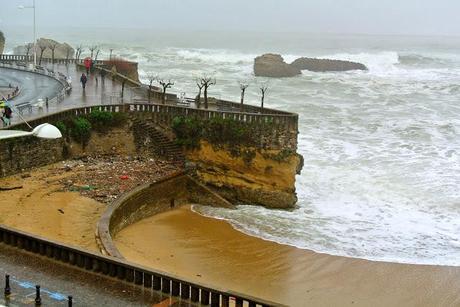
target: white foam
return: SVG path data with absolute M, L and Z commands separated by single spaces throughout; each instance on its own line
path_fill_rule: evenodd
M 299 150 L 305 157 L 304 171 L 297 178 L 298 207 L 295 211 L 268 210 L 259 207 L 243 206 L 233 211 L 222 209 L 196 207 L 198 211 L 207 215 L 228 220 L 234 227 L 249 234 L 281 243 L 330 254 L 384 261 L 431 264 L 460 265 L 460 196 L 458 189 L 460 182 L 460 89 L 460 58 L 446 54 L 423 54 L 424 57 L 446 59 L 453 63 L 451 68 L 432 64 L 424 58 L 424 65 L 400 64 L 399 52 L 391 50 L 382 52 L 367 52 L 326 54 L 322 57 L 361 62 L 369 68 L 369 72 L 325 73 L 306 72 L 297 78 L 275 79 L 270 80 L 270 92 L 266 99 L 267 106 L 282 108 L 299 113 Z M 141 79 L 150 72 L 161 74 L 166 73 L 177 81 L 172 91 L 185 91 L 191 95 L 196 93 L 195 76 L 206 73 L 217 76 L 217 85 L 211 88 L 211 95 L 237 100 L 239 96 L 238 80 L 251 76 L 254 53 L 220 49 L 165 48 L 160 50 L 133 51 L 133 56 L 140 61 Z M 248 87 L 246 102 L 256 104 L 260 101 L 257 85 Z M 293 54 L 283 56 L 288 63 L 299 56 Z

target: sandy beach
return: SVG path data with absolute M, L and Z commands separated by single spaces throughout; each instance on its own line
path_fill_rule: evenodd
M 169 170 L 163 162 L 150 160 L 141 161 L 124 158 L 85 157 L 85 160 L 69 160 L 0 179 L 0 223 L 24 231 L 54 240 L 94 251 L 99 251 L 95 239 L 95 231 L 97 222 L 109 203 L 122 193 L 133 188 L 143 182 L 163 176 Z M 128 179 L 120 179 L 120 175 L 129 174 Z
M 117 247 L 128 260 L 173 273 L 186 278 L 249 294 L 292 306 L 460 306 L 460 268 L 456 267 L 413 265 L 378 262 L 319 254 L 313 252 L 271 242 L 248 236 L 232 228 L 227 222 L 201 216 L 193 211 L 187 206 L 148 218 L 128 227 L 120 232 L 116 238 Z
M 105 205 L 87 197 L 83 197 L 77 192 L 61 192 L 62 188 L 61 180 L 72 175 L 72 173 L 59 171 L 55 173 L 62 165 L 61 163 L 37 169 L 30 173 L 29 177 L 23 178 L 19 175 L 0 179 L 0 187 L 22 187 L 22 188 L 6 191 L 0 191 L 0 223 L 20 230 L 39 235 L 46 238 L 84 248 L 94 251 L 98 251 L 94 234 L 95 226 L 100 216 L 105 211 Z

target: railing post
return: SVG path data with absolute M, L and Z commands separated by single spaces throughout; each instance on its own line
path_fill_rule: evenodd
M 209 305 L 210 299 L 210 292 L 207 290 L 201 289 L 201 304 L 205 305 Z

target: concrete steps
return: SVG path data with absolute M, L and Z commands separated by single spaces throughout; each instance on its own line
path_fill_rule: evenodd
M 174 139 L 170 139 L 163 130 L 164 129 L 153 123 L 148 122 L 142 121 L 144 122 L 136 122 L 134 125 L 134 129 L 139 129 L 149 138 L 149 142 L 145 144 L 148 148 L 158 156 L 163 159 L 170 162 L 179 168 L 184 168 L 185 164 L 185 157 L 181 148 L 181 147 L 176 144 Z

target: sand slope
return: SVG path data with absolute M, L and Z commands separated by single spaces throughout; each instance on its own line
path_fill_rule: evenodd
M 185 207 L 146 219 L 121 231 L 116 238 L 117 246 L 123 255 L 129 260 L 177 274 L 186 278 L 205 282 L 293 306 L 460 306 L 460 268 L 454 267 L 425 266 L 384 263 L 319 254 L 250 237 L 235 230 L 226 222 L 203 217 Z
M 80 196 L 78 192 L 58 192 L 62 187 L 57 181 L 62 178 L 71 174 L 63 172 L 59 175 L 52 175 L 54 169 L 62 165 L 57 164 L 32 171 L 31 177 L 23 179 L 19 175 L 0 179 L 0 186 L 4 187 L 23 186 L 22 190 L 0 191 L 0 223 L 24 231 L 39 235 L 46 238 L 69 244 L 94 251 L 98 251 L 94 235 L 97 222 L 106 206 L 94 200 Z

